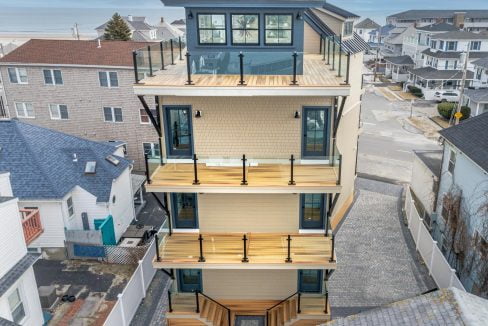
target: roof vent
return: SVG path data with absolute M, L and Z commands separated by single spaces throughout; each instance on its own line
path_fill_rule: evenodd
M 77 154 L 75 153 L 73 153 L 73 162 L 77 162 L 78 161 Z
M 98 39 L 98 43 L 97 48 L 101 48 L 101 41 L 102 40 Z

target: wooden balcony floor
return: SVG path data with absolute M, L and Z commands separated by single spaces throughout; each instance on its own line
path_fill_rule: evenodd
M 292 87 L 349 87 L 344 85 L 344 77 L 337 77 L 338 72 L 330 70 L 323 60 L 321 55 L 317 54 L 305 54 L 303 60 L 304 60 L 303 75 L 297 75 L 298 86 Z M 175 65 L 167 65 L 166 70 L 156 72 L 155 76 L 146 78 L 141 81 L 144 86 L 185 86 L 187 79 L 186 60 L 175 60 Z M 236 87 L 240 79 L 240 75 L 193 74 L 192 79 L 194 85 L 185 87 L 210 87 L 214 86 L 223 87 Z M 245 74 L 244 78 L 248 87 L 290 87 L 290 83 L 292 79 L 292 75 L 251 75 Z
M 156 268 L 199 268 L 216 269 L 220 268 L 255 269 L 268 269 L 274 267 L 296 269 L 335 269 L 336 262 L 330 262 L 331 252 L 331 238 L 320 234 L 291 234 L 291 253 L 292 263 L 286 263 L 287 253 L 287 235 L 281 234 L 248 233 L 246 246 L 249 263 L 243 263 L 243 234 L 239 233 L 217 234 L 203 234 L 203 255 L 206 262 L 199 262 L 199 248 L 198 234 L 192 233 L 175 233 L 170 236 L 166 236 L 160 245 L 160 261 L 155 260 L 152 265 Z
M 197 192 L 219 192 L 219 188 L 224 192 L 264 192 L 276 190 L 283 192 L 325 192 L 338 190 L 337 181 L 338 168 L 326 164 L 320 165 L 294 165 L 294 180 L 296 185 L 292 186 L 288 184 L 290 177 L 290 166 L 282 164 L 263 164 L 247 167 L 246 172 L 247 186 L 241 186 L 242 174 L 242 167 L 234 166 L 208 166 L 204 164 L 198 164 L 198 173 L 199 185 L 193 185 L 194 175 L 193 164 L 175 163 L 169 163 L 157 168 L 151 177 L 151 184 L 147 185 L 148 191 Z

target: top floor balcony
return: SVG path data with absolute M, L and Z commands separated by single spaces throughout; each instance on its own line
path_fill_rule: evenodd
M 320 42 L 320 54 L 309 54 L 273 48 L 265 51 L 251 50 L 245 51 L 227 50 L 223 51 L 204 49 L 187 52 L 184 43 L 181 39 L 159 43 L 134 51 L 135 93 L 139 95 L 205 96 L 210 91 L 215 91 L 211 96 L 257 96 L 261 95 L 292 96 L 349 96 L 350 54 L 343 49 L 341 40 L 336 37 L 323 37 Z

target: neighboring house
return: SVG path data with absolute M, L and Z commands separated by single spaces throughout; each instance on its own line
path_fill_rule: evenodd
M 357 16 L 320 0 L 221 1 L 217 0 L 164 0 L 164 6 L 184 7 L 187 20 L 187 52 L 185 58 L 136 82 L 132 91 L 143 98 L 158 98 L 159 107 L 152 126 L 161 133 L 163 165 L 149 167 L 147 191 L 159 194 L 171 217 L 163 228 L 153 267 L 171 271 L 174 278 L 170 286 L 171 306 L 166 315 L 169 325 L 183 321 L 188 325 L 201 323 L 217 325 L 263 325 L 267 314 L 269 326 L 283 325 L 284 321 L 309 325 L 329 320 L 333 307 L 329 308 L 327 284 L 329 275 L 337 267 L 332 230 L 336 232 L 353 200 L 360 110 L 363 53 L 369 46 L 352 28 Z
M 440 131 L 444 144 L 439 190 L 436 210 L 437 214 L 433 229 L 433 236 L 451 266 L 458 271 L 459 278 L 468 291 L 488 298 L 488 146 L 488 112 L 464 121 L 457 125 Z
M 376 43 L 375 41 L 374 34 L 370 33 L 372 32 L 379 29 L 381 26 L 372 20 L 368 18 L 367 18 L 362 21 L 358 23 L 354 26 L 354 30 L 365 42 L 370 43 Z
M 179 19 L 172 22 L 171 25 L 176 28 L 183 32 L 185 35 L 186 33 L 186 23 L 185 19 Z
M 164 18 L 162 16 L 158 25 L 154 26 L 148 23 L 145 16 L 135 16 L 130 15 L 126 16 L 122 16 L 122 18 L 126 23 L 130 30 L 131 34 L 131 41 L 148 42 L 154 42 L 165 41 L 171 39 L 176 39 L 179 37 L 183 37 L 184 33 L 176 27 L 173 26 L 164 22 Z M 95 29 L 98 35 L 98 38 L 103 39 L 103 38 L 108 21 Z
M 401 55 L 403 56 L 391 57 L 385 57 L 384 59 L 386 63 L 385 72 L 385 77 L 390 78 L 396 82 L 403 82 L 408 80 L 409 72 L 414 66 L 414 63 L 411 57 L 407 55 Z
M 0 172 L 0 217 L 2 225 L 0 231 L 0 325 L 14 325 L 37 326 L 44 324 L 44 320 L 37 288 L 37 285 L 32 266 L 38 258 L 38 254 L 27 253 L 26 241 L 33 224 L 30 220 L 22 220 L 21 215 L 18 205 L 18 199 L 14 197 L 10 183 L 8 172 Z M 0 151 L 0 162 L 5 154 L 4 149 Z
M 472 60 L 473 70 L 475 72 L 474 79 L 472 85 L 475 88 L 488 88 L 488 55 L 485 55 L 487 56 L 479 59 Z
M 20 208 L 28 210 L 38 210 L 43 231 L 34 239 L 29 239 L 28 248 L 38 249 L 54 249 L 46 252 L 64 252 L 65 241 L 71 240 L 65 236 L 65 231 L 76 230 L 94 230 L 100 228 L 104 244 L 116 244 L 125 230 L 135 217 L 131 179 L 131 163 L 123 157 L 123 149 L 106 143 L 94 142 L 13 119 L 0 121 L 0 170 L 10 172 L 13 195 L 18 198 Z
M 338 318 L 326 324 L 328 326 L 346 326 L 369 325 L 381 326 L 402 325 L 454 325 L 475 326 L 486 325 L 488 321 L 488 301 L 484 299 L 455 288 L 448 288 L 393 303 L 382 307 L 370 309 L 360 313 L 343 318 Z
M 474 79 L 474 61 L 488 56 L 488 35 L 480 34 L 464 31 L 454 31 L 437 34 L 430 37 L 430 47 L 422 52 L 424 59 L 423 67 L 411 70 L 410 74 L 409 81 L 422 89 L 426 100 L 432 100 L 435 92 L 438 90 L 452 90 L 457 91 L 462 84 L 463 70 L 465 64 L 467 51 L 469 50 L 469 56 L 465 86 L 471 86 Z
M 134 78 L 133 51 L 146 46 L 144 42 L 104 41 L 48 40 L 30 40 L 0 60 L 0 73 L 7 101 L 3 102 L 9 117 L 15 117 L 37 125 L 97 141 L 107 141 L 111 140 L 122 141 L 127 144 L 127 157 L 135 161 L 135 170 L 144 171 L 144 155 L 146 151 L 159 155 L 159 145 L 156 133 L 149 123 L 149 118 L 132 91 L 132 86 Z M 154 101 L 150 101 L 150 105 L 154 105 Z
M 482 89 L 466 89 L 464 93 L 464 104 L 470 107 L 471 111 L 470 116 L 476 116 L 488 112 L 488 91 L 487 87 Z
M 387 23 L 392 24 L 398 27 L 404 27 L 413 26 L 422 27 L 424 26 L 442 22 L 451 24 L 458 28 L 473 32 L 488 31 L 488 10 L 441 10 L 411 10 L 391 15 L 387 17 Z
M 402 55 L 403 51 L 403 47 L 404 39 L 412 37 L 415 33 L 415 27 L 396 27 L 390 31 L 388 35 L 384 40 L 383 45 L 381 49 L 382 56 L 398 56 Z
M 396 27 L 392 25 L 385 25 L 383 26 L 382 26 L 377 29 L 370 32 L 370 44 L 369 42 L 370 47 L 379 48 L 383 45 L 385 40 L 388 36 L 391 31 Z

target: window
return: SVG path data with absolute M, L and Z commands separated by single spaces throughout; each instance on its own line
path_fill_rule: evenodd
M 67 203 L 68 213 L 69 217 L 72 217 L 74 214 L 74 209 L 72 197 L 70 197 L 67 199 Z
M 44 81 L 46 85 L 62 85 L 63 81 L 61 71 L 62 70 L 45 69 L 43 70 L 44 80 Z
M 270 45 L 291 45 L 292 43 L 293 15 L 265 15 L 265 44 Z
M 457 41 L 446 41 L 446 50 L 449 51 L 456 51 L 457 49 Z
M 85 167 L 84 173 L 87 174 L 95 174 L 96 172 L 96 168 L 97 162 L 95 161 L 87 161 Z
M 49 105 L 49 109 L 50 115 L 52 120 L 67 120 L 68 118 L 68 109 L 66 105 L 56 104 L 51 104 Z
M 118 87 L 118 79 L 117 72 L 100 71 L 99 74 L 99 78 L 100 86 L 103 87 L 110 87 L 108 88 L 114 87 Z
M 454 172 L 456 160 L 456 154 L 451 148 L 450 153 L 450 154 L 448 166 L 448 170 L 452 175 Z
M 481 68 L 477 68 L 476 71 L 476 78 L 477 80 L 481 80 L 482 74 L 483 69 Z
M 150 119 L 145 110 L 146 109 L 140 109 L 140 123 L 143 124 L 148 124 L 150 123 Z M 157 109 L 152 109 L 150 110 L 153 115 L 153 117 L 157 118 Z
M 349 22 L 345 22 L 344 25 L 344 29 L 343 34 L 344 36 L 348 36 L 352 35 L 353 31 L 353 22 L 351 21 Z
M 8 68 L 8 71 L 9 79 L 11 83 L 20 84 L 26 84 L 28 83 L 27 72 L 25 68 Z
M 440 50 L 444 50 L 444 41 L 439 41 L 439 48 Z
M 456 59 L 454 62 L 454 70 L 458 69 L 457 68 L 458 62 Z
M 470 50 L 475 51 L 479 51 L 481 48 L 481 41 L 473 41 L 471 42 L 470 43 Z
M 34 108 L 33 107 L 31 103 L 15 103 L 16 115 L 20 118 L 35 118 Z
M 104 114 L 104 118 L 106 122 L 123 122 L 122 110 L 121 108 L 113 107 L 105 107 L 103 108 Z
M 158 157 L 161 155 L 160 150 L 159 144 L 157 143 L 143 143 L 143 148 L 144 154 L 148 154 L 149 156 Z
M 13 321 L 14 322 L 18 324 L 20 324 L 25 317 L 26 315 L 23 303 L 21 299 L 21 297 L 19 289 L 18 288 L 13 292 L 12 292 L 8 298 L 9 305 Z
M 198 14 L 198 30 L 199 44 L 226 44 L 226 19 L 224 14 Z
M 431 43 L 431 48 L 436 49 L 437 42 L 434 40 L 432 40 Z
M 232 27 L 232 44 L 238 44 L 259 45 L 259 15 L 255 14 L 244 15 L 242 14 L 231 15 Z

